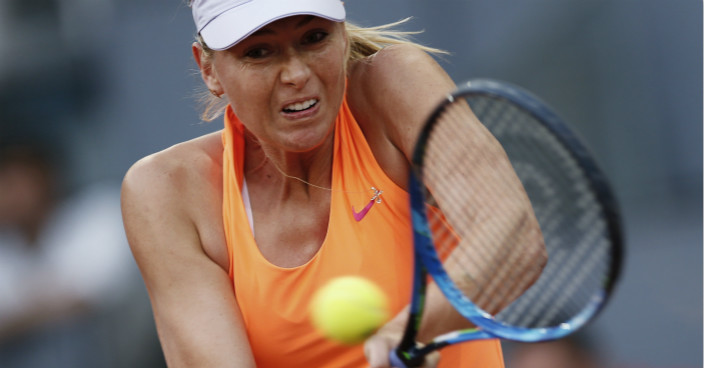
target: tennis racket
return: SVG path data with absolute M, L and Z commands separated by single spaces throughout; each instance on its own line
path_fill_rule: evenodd
M 446 346 L 472 340 L 497 338 L 522 342 L 536 342 L 561 338 L 581 328 L 602 310 L 613 291 L 618 278 L 623 256 L 622 232 L 617 204 L 605 177 L 578 139 L 547 105 L 522 89 L 498 81 L 476 80 L 462 85 L 439 105 L 423 127 L 413 153 L 409 188 L 414 236 L 415 267 L 413 291 L 409 319 L 404 336 L 397 349 L 389 355 L 394 367 L 414 367 L 422 365 L 426 354 Z M 424 308 L 424 296 L 429 274 L 455 309 L 476 327 L 439 336 L 423 347 L 417 346 L 416 336 Z M 524 277 L 516 273 L 531 255 L 523 255 L 525 239 L 512 239 L 503 222 L 517 209 L 504 197 L 515 198 L 528 195 L 544 241 L 548 259 L 544 268 Z M 482 137 L 471 123 L 475 116 L 500 143 L 508 157 L 513 170 L 494 169 L 475 172 L 477 160 L 492 160 L 479 145 Z M 495 205 L 503 216 L 482 216 L 481 205 Z M 501 183 L 516 183 L 516 175 L 522 185 L 505 186 Z

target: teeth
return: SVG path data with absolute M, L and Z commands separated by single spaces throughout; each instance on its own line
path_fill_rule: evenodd
M 317 99 L 311 99 L 306 101 L 305 101 L 288 105 L 284 107 L 285 112 L 286 111 L 301 111 L 309 108 L 318 102 Z

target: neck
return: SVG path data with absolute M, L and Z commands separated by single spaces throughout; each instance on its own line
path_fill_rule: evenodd
M 324 144 L 310 151 L 300 153 L 296 152 L 288 152 L 272 149 L 259 143 L 256 138 L 246 139 L 245 168 L 245 176 L 249 182 L 263 183 L 268 186 L 279 187 L 286 193 L 301 190 L 306 192 L 313 191 L 330 190 L 331 186 L 333 151 L 333 143 L 332 139 L 327 140 Z

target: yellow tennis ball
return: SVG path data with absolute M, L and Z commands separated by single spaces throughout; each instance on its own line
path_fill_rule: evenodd
M 367 279 L 355 276 L 344 276 L 333 279 L 322 286 L 313 296 L 310 306 L 311 319 L 315 327 L 328 338 L 349 345 L 360 343 L 370 336 L 383 324 L 389 319 L 390 314 L 388 298 L 379 286 Z

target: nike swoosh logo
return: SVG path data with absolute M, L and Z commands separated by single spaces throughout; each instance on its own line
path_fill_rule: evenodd
M 353 218 L 358 222 L 362 220 L 367 214 L 375 203 L 381 203 L 381 199 L 380 197 L 383 191 L 379 190 L 372 186 L 371 190 L 374 191 L 374 194 L 367 205 L 358 213 L 352 206 Z
M 362 220 L 366 215 L 369 211 L 375 202 L 373 198 L 359 213 L 355 211 L 354 206 L 352 209 L 354 219 L 358 222 Z

